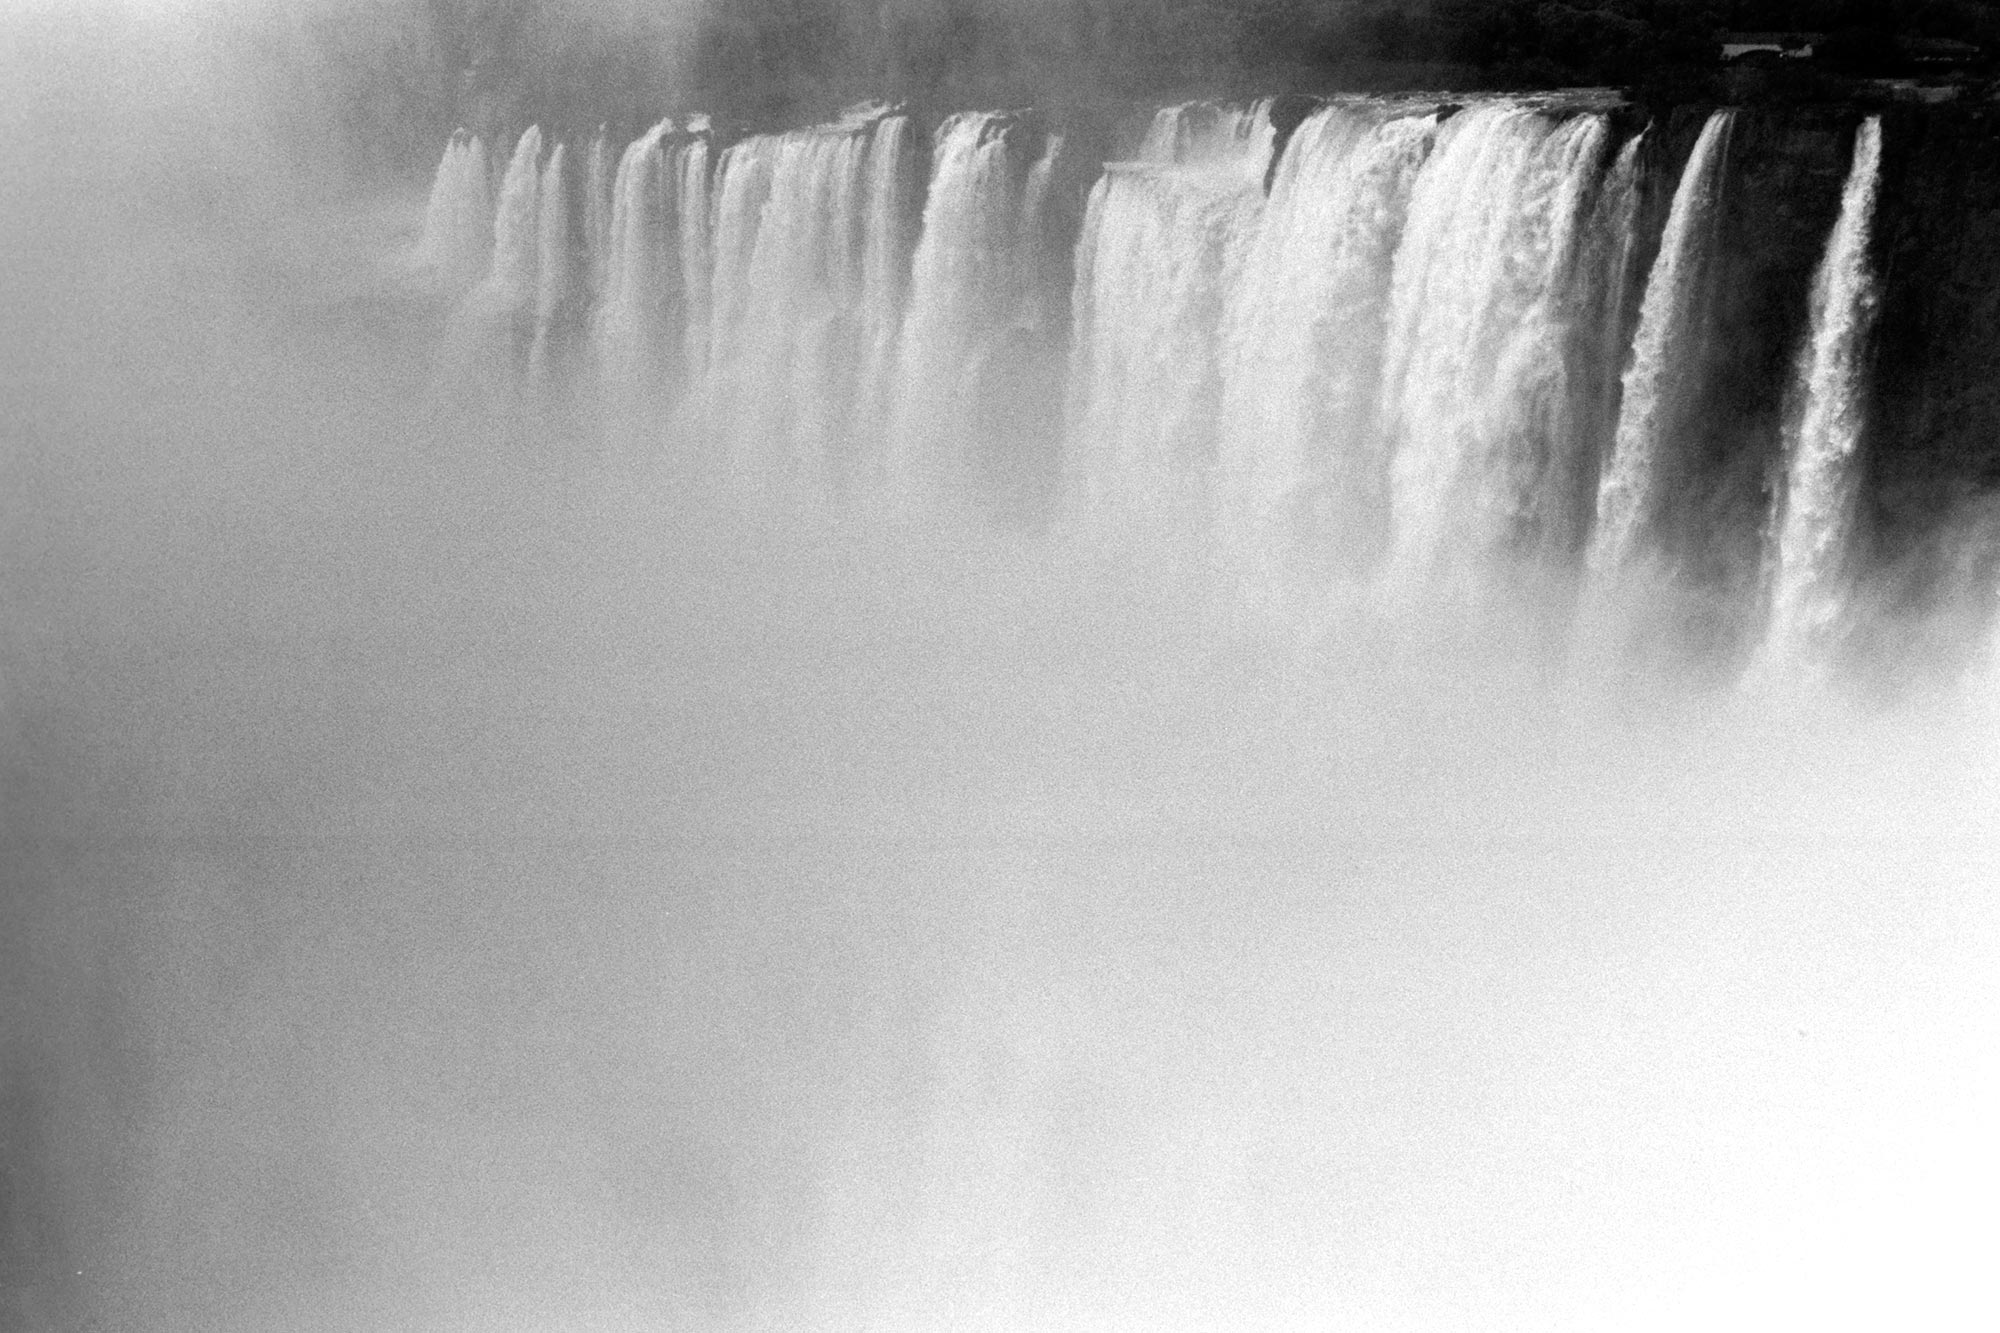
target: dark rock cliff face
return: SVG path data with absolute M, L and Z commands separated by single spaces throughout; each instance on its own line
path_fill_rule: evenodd
M 1875 345 L 1872 416 L 1863 504 L 1873 564 L 1898 570 L 1908 595 L 1924 599 L 1950 593 L 1940 585 L 1956 552 L 1940 539 L 2000 486 L 2000 108 L 1949 106 L 1893 109 L 1885 117 L 1884 175 L 1875 243 L 1884 292 Z

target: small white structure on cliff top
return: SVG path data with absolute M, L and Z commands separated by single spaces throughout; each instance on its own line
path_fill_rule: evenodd
M 1733 32 L 1724 34 L 1721 43 L 1721 58 L 1726 62 L 1766 53 L 1779 59 L 1812 59 L 1817 44 L 1824 40 L 1824 34 L 1801 32 Z

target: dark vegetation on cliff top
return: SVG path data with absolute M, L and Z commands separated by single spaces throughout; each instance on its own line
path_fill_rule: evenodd
M 636 123 L 690 108 L 765 126 L 798 122 L 865 98 L 890 98 L 928 107 L 1048 105 L 1221 93 L 1619 86 L 1655 103 L 1745 98 L 1720 64 L 1718 39 L 1728 31 L 1808 31 L 1821 35 L 1814 56 L 1758 82 L 1757 96 L 1832 101 L 1852 93 L 1856 79 L 1916 73 L 1899 41 L 1946 38 L 2000 53 L 2000 5 L 1987 0 L 725 0 L 323 0 L 245 35 L 263 58 L 310 62 L 365 169 L 411 169 L 453 123 L 504 129 L 532 120 L 563 126 Z

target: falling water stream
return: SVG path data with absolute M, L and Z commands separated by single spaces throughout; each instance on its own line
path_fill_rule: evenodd
M 1702 350 L 1702 319 L 1724 171 L 1734 113 L 1726 110 L 1711 114 L 1682 173 L 1645 294 L 1623 392 L 1614 449 L 1605 466 L 1597 497 L 1597 515 L 1590 553 L 1593 569 L 1612 571 L 1643 553 L 1654 522 L 1663 472 L 1676 464 L 1672 455 L 1681 414 L 1689 409 L 1692 389 L 1680 367 L 1696 365 Z
M 1843 612 L 1850 564 L 1859 449 L 1865 424 L 1865 348 L 1878 300 L 1870 252 L 1871 226 L 1880 179 L 1881 120 L 1872 116 L 1859 127 L 1838 219 L 1813 282 L 1809 342 L 1799 359 L 1796 419 L 1786 442 L 1787 471 L 1777 532 L 1769 641 L 1772 652 L 1800 661 L 1825 655 Z

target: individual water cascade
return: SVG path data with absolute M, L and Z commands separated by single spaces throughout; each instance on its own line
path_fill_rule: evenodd
M 707 124 L 704 118 L 692 132 L 697 136 L 680 148 L 675 164 L 677 222 L 675 237 L 683 315 L 682 342 L 683 374 L 689 384 L 700 384 L 708 369 L 712 290 L 711 146 L 707 137 Z
M 1393 277 L 1384 373 L 1383 426 L 1390 450 L 1394 564 L 1404 577 L 1479 562 L 1506 551 L 1560 549 L 1562 490 L 1576 467 L 1576 412 L 1564 354 L 1572 274 L 1587 193 L 1609 131 L 1602 116 L 1582 115 L 1559 121 L 1541 109 L 1502 102 L 1469 109 L 1447 123 L 1416 182 Z
M 922 183 L 918 176 L 915 129 L 908 115 L 886 115 L 875 127 L 868 142 L 866 200 L 867 216 L 863 230 L 859 332 L 862 360 L 853 436 L 864 445 L 852 461 L 854 483 L 864 490 L 878 490 L 884 485 L 885 452 L 880 446 L 890 427 L 892 379 L 899 352 L 899 341 L 912 253 L 916 240 Z
M 447 288 L 469 286 L 486 272 L 493 241 L 493 203 L 490 193 L 485 144 L 460 130 L 451 137 L 433 180 L 419 241 L 408 263 L 413 273 Z
M 1623 375 L 1621 404 L 1613 451 L 1600 479 L 1589 558 L 1592 569 L 1605 574 L 1629 564 L 1641 551 L 1657 521 L 1662 469 L 1669 465 L 1681 414 L 1691 406 L 1688 377 L 1699 356 L 1708 262 L 1713 246 L 1734 111 L 1722 110 L 1710 115 L 1681 174 L 1643 300 L 1629 367 Z
M 976 426 L 977 372 L 1033 299 L 1034 273 L 1022 273 L 1018 246 L 1024 177 L 1008 147 L 1014 123 L 1001 113 L 980 112 L 955 115 L 937 130 L 933 169 L 900 340 L 887 474 L 895 506 L 909 513 L 969 493 L 980 470 L 987 443 Z
M 1217 547 L 1244 599 L 1252 604 L 1282 604 L 1298 579 L 1321 580 L 1336 547 L 1354 562 L 1377 544 L 1386 528 L 1386 457 L 1376 422 L 1391 270 L 1415 178 L 1430 150 L 1439 122 L 1431 112 L 1351 102 L 1322 108 L 1297 128 L 1273 177 L 1271 194 L 1241 274 L 1226 303 L 1216 526 Z
M 738 358 L 738 349 L 730 342 L 736 330 L 745 328 L 753 298 L 749 276 L 764 210 L 771 192 L 773 159 L 754 138 L 732 146 L 722 153 L 715 174 L 711 212 L 710 294 L 705 363 L 708 367 L 705 410 L 712 419 L 725 410 L 717 395 L 728 387 L 727 377 Z
M 530 356 L 530 371 L 538 380 L 547 377 L 556 347 L 572 317 L 577 298 L 576 256 L 571 234 L 569 202 L 566 186 L 567 145 L 557 144 L 541 174 L 536 227 L 538 252 L 533 345 Z
M 1017 263 L 1021 272 L 1031 277 L 1015 320 L 1020 327 L 1039 330 L 1049 327 L 1057 317 L 1053 309 L 1058 288 L 1047 272 L 1052 245 L 1050 209 L 1058 167 L 1066 149 L 1066 141 L 1060 133 L 1047 135 L 1042 151 L 1029 171 L 1024 185 L 1017 237 Z
M 643 389 L 657 380 L 665 294 L 661 272 L 663 266 L 657 242 L 662 140 L 672 127 L 664 120 L 629 145 L 621 156 L 614 181 L 604 282 L 597 309 L 597 337 L 600 368 L 607 384 L 625 393 Z
M 1588 405 L 1589 419 L 1581 426 L 1585 436 L 1575 526 L 1578 538 L 1588 538 L 1598 479 L 1614 444 L 1619 408 L 1619 386 L 1631 340 L 1633 312 L 1631 296 L 1639 240 L 1638 225 L 1641 190 L 1640 162 L 1649 131 L 1643 130 L 1622 146 L 1600 189 L 1584 244 L 1584 271 L 1603 275 L 1592 297 L 1578 311 L 1569 355 L 1584 383 L 1581 399 Z
M 586 275 L 592 300 L 601 300 L 607 285 L 611 245 L 612 207 L 615 165 L 608 131 L 601 129 L 590 145 L 584 176 L 584 190 L 581 222 Z
M 532 127 L 519 136 L 506 169 L 491 226 L 493 241 L 486 273 L 453 312 L 440 366 L 448 382 L 497 403 L 511 397 L 518 371 L 532 344 L 539 258 L 538 231 L 540 131 Z M 483 381 L 492 381 L 490 389 L 476 388 Z
M 1871 228 L 1879 184 L 1882 141 L 1880 117 L 1869 117 L 1858 129 L 1838 217 L 1812 285 L 1809 340 L 1798 363 L 1796 390 L 1798 404 L 1786 443 L 1786 473 L 1777 532 L 1767 652 L 1775 658 L 1807 666 L 1830 650 L 1844 607 L 1853 520 L 1856 457 L 1865 424 L 1865 348 L 1879 299 L 1870 259 Z
M 1224 304 L 1265 204 L 1262 186 L 1272 144 L 1267 108 L 1234 110 L 1199 105 L 1160 112 L 1136 161 L 1111 164 L 1091 193 L 1075 276 L 1067 467 L 1070 504 L 1093 526 L 1116 529 L 1134 522 L 1200 527 L 1206 520 L 1205 489 L 1214 464 Z
M 724 164 L 718 247 L 727 260 L 718 265 L 707 412 L 735 484 L 752 493 L 816 497 L 842 488 L 852 467 L 848 429 L 866 346 L 863 340 L 867 241 L 870 138 L 879 121 L 871 116 L 802 131 L 747 140 L 732 147 Z
M 491 267 L 474 300 L 488 312 L 501 317 L 532 307 L 536 295 L 540 251 L 538 233 L 542 136 L 538 127 L 529 127 L 518 140 L 503 179 L 493 226 L 494 243 Z

